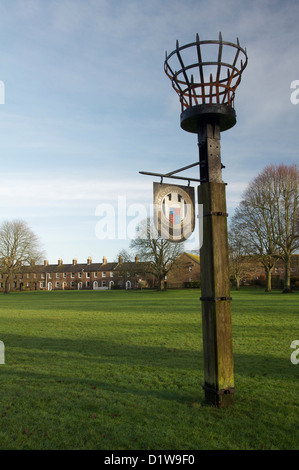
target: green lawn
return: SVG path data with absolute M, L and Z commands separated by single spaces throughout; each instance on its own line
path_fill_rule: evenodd
M 299 338 L 299 292 L 285 295 L 278 291 L 267 294 L 261 290 L 248 288 L 238 292 L 232 291 L 232 311 L 236 393 L 234 406 L 226 409 L 217 409 L 204 405 L 204 393 L 199 383 L 203 378 L 202 340 L 200 294 L 198 290 L 181 290 L 164 292 L 144 291 L 102 291 L 13 293 L 9 295 L 0 295 L 0 339 L 5 343 L 5 364 L 0 366 L 0 449 L 93 449 L 116 450 L 128 449 L 163 450 L 228 449 L 298 449 L 299 402 L 298 397 L 299 366 L 291 363 L 291 342 Z

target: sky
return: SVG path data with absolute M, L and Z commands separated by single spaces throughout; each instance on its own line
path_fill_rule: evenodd
M 160 179 L 139 174 L 139 171 L 166 173 L 198 161 L 197 136 L 180 129 L 180 102 L 164 70 L 165 50 L 169 53 L 175 49 L 177 40 L 183 45 L 194 41 L 198 32 L 200 39 L 218 39 L 220 31 L 224 41 L 236 42 L 239 37 L 240 45 L 247 50 L 248 64 L 236 93 L 235 103 L 237 125 L 221 134 L 221 155 L 224 166 L 223 179 L 226 183 L 227 205 L 230 220 L 248 184 L 268 164 L 293 164 L 298 162 L 298 140 L 299 104 L 291 100 L 294 81 L 299 80 L 299 1 L 279 0 L 203 0 L 68 0 L 0 0 L 0 94 L 3 98 L 0 107 L 0 151 L 1 173 L 0 196 L 0 221 L 19 219 L 25 220 L 38 237 L 50 263 L 57 263 L 58 259 L 70 264 L 74 258 L 83 263 L 90 256 L 94 262 L 101 262 L 104 255 L 109 261 L 115 261 L 120 250 L 128 248 L 137 223 L 144 214 L 149 216 L 153 197 L 153 182 Z M 199 247 L 197 229 L 184 247 L 189 251 Z M 198 178 L 198 166 L 181 175 Z

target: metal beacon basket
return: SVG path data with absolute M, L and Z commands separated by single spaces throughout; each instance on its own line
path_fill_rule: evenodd
M 200 40 L 197 33 L 195 42 L 180 46 L 177 40 L 175 50 L 165 56 L 164 69 L 171 82 L 174 89 L 179 96 L 181 107 L 181 126 L 185 131 L 198 133 L 198 122 L 204 122 L 209 117 L 218 118 L 221 132 L 235 126 L 236 120 L 234 108 L 235 91 L 241 80 L 242 73 L 247 65 L 248 59 L 246 49 L 241 48 L 237 38 L 237 44 L 223 40 L 220 32 L 218 40 Z

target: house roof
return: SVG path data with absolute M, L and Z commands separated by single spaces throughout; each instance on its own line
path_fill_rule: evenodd
M 114 270 L 118 263 L 89 263 L 91 264 L 83 263 L 79 263 L 75 264 L 63 264 L 59 265 L 57 264 L 41 265 L 37 265 L 23 266 L 22 269 L 23 272 L 70 272 L 74 273 L 79 272 L 110 271 Z
M 133 262 L 125 262 L 117 263 L 117 265 L 115 268 L 116 272 L 118 270 L 124 270 L 128 269 L 129 270 L 133 268 L 134 269 L 137 271 L 143 271 L 147 269 L 151 263 L 152 262 L 139 262 L 141 261 L 136 262 L 132 261 Z
M 187 253 L 183 253 L 186 255 L 194 261 L 198 263 L 199 265 L 200 263 L 200 256 L 189 253 L 185 252 Z
M 148 269 L 151 262 L 131 261 L 133 262 L 120 262 L 90 263 L 62 264 L 50 264 L 34 265 L 22 266 L 21 271 L 27 273 L 33 273 L 31 272 L 40 273 L 64 273 L 71 272 L 69 273 L 88 272 L 105 272 L 123 270 L 127 269 L 129 271 L 133 269 L 137 271 L 144 272 Z M 200 260 L 199 256 L 189 253 L 185 252 L 181 256 L 185 255 L 195 262 L 199 264 Z

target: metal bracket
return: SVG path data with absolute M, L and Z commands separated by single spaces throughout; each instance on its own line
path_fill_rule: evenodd
M 188 181 L 188 186 L 190 186 L 190 181 L 201 182 L 206 182 L 204 181 L 206 180 L 187 177 L 174 176 L 175 174 L 183 171 L 192 167 L 196 166 L 200 164 L 200 162 L 197 162 L 190 165 L 184 167 L 177 170 L 172 171 L 165 174 L 148 172 L 140 171 L 139 173 L 141 174 L 153 176 L 157 176 L 161 177 L 161 183 L 163 180 L 163 178 L 181 179 L 182 180 Z
M 228 217 L 228 213 L 224 212 L 210 211 L 211 212 L 207 212 L 203 213 L 203 217 L 205 216 L 209 216 L 213 215 L 222 216 Z
M 232 299 L 232 297 L 228 297 L 222 296 L 224 297 L 200 297 L 200 300 L 203 301 L 231 301 Z
M 212 393 L 218 395 L 233 394 L 236 392 L 235 388 L 230 388 L 218 390 L 215 389 L 207 386 L 203 384 L 200 382 L 201 387 L 202 385 L 203 390 L 208 391 L 206 392 Z

